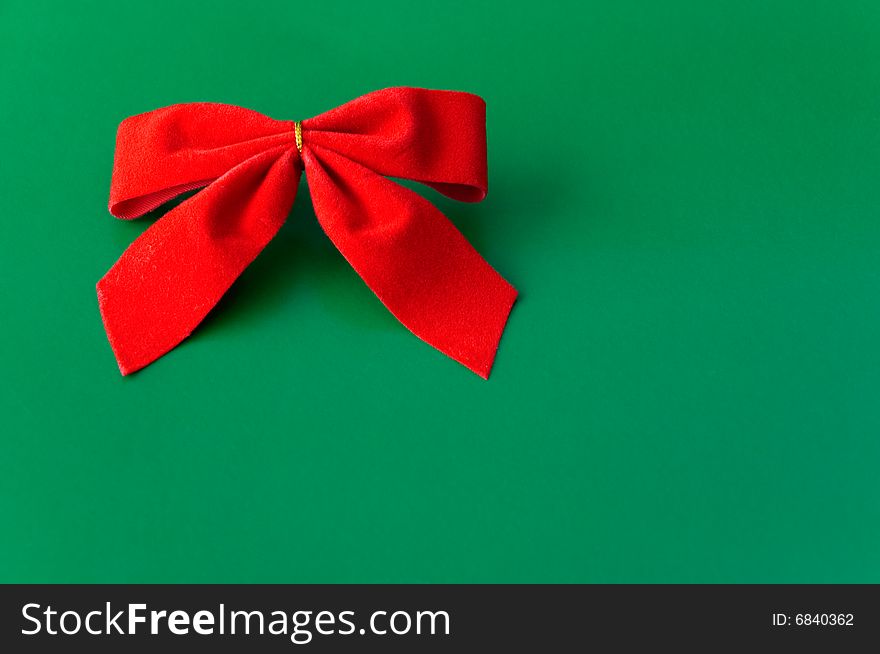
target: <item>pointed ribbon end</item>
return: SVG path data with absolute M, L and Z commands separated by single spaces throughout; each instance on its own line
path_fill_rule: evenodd
M 475 335 L 457 348 L 437 348 L 487 381 L 490 377 L 500 342 L 514 304 L 518 297 L 518 293 L 514 287 L 502 280 L 504 286 L 490 297 L 485 298 L 486 302 L 479 318 L 479 327 L 471 333 Z
M 107 277 L 103 277 L 96 286 L 99 310 L 106 334 L 120 372 L 122 376 L 126 376 L 141 369 L 150 363 L 154 359 L 138 362 L 129 355 L 128 349 L 124 344 L 126 329 L 118 329 L 114 318 L 115 312 L 110 308 L 111 304 L 109 298 L 113 295 L 107 293 L 105 287 Z

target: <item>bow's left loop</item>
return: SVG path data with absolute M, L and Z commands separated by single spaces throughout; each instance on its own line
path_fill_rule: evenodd
M 292 146 L 294 142 L 293 121 L 274 120 L 258 112 L 231 105 L 216 103 L 190 103 L 174 105 L 125 119 L 118 128 L 114 165 L 110 190 L 109 209 L 114 216 L 125 219 L 137 218 L 184 192 L 205 186 L 248 159 L 260 153 L 281 145 Z

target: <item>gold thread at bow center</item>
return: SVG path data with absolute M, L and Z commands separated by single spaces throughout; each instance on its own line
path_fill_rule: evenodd
M 294 127 L 296 146 L 297 149 L 300 154 L 302 153 L 302 125 L 301 121 L 294 121 Z

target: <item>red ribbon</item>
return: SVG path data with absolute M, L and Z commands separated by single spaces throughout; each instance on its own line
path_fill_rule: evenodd
M 300 123 L 274 120 L 254 111 L 225 104 L 201 103 L 175 105 L 128 118 L 119 125 L 109 207 L 114 217 L 135 219 L 185 191 L 207 187 L 175 207 L 142 234 L 97 284 L 99 304 L 107 335 L 123 375 L 139 370 L 171 350 L 190 334 L 282 226 L 292 206 L 303 168 L 307 175 L 315 213 L 325 233 L 380 300 L 414 334 L 486 379 L 517 291 L 490 267 L 440 211 L 419 195 L 385 177 L 419 181 L 456 200 L 476 203 L 487 195 L 485 101 L 469 93 L 395 87 L 372 93 Z

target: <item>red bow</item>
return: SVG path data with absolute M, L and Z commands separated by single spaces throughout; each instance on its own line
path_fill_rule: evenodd
M 371 93 L 303 122 L 273 120 L 257 112 L 231 105 L 204 103 L 175 105 L 129 118 L 119 125 L 109 207 L 113 216 L 135 219 L 185 191 L 207 187 L 168 212 L 141 235 L 97 284 L 99 304 L 106 331 L 123 376 L 140 369 L 171 350 L 191 333 L 282 226 L 292 206 L 303 168 L 307 174 L 315 212 L 325 233 L 380 300 L 415 335 L 487 379 L 502 332 L 518 292 L 491 268 L 440 211 L 419 195 L 385 177 L 417 180 L 458 201 L 478 202 L 487 194 L 485 101 L 470 93 L 394 87 Z

